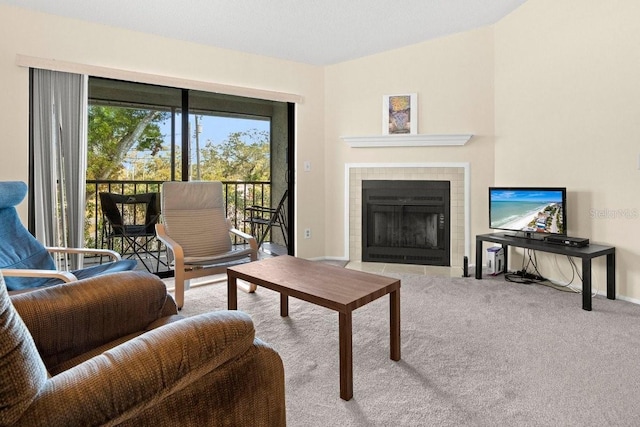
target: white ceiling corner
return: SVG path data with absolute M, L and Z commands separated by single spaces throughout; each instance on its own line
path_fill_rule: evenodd
M 0 0 L 1 3 L 66 17 L 222 48 L 315 65 L 328 65 L 354 59 L 493 24 L 523 4 L 527 0 L 405 0 L 400 2 L 385 0 L 225 0 L 185 0 L 178 2 L 171 0 L 118 0 L 102 1 L 80 0 Z

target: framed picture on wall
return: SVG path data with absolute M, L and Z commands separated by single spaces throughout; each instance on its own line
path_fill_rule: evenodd
M 383 119 L 382 134 L 417 134 L 418 127 L 417 118 L 417 93 L 408 93 L 410 94 L 383 95 Z

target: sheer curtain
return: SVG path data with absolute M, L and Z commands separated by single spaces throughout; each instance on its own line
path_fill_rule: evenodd
M 34 181 L 33 186 L 36 238 L 48 246 L 84 247 L 87 128 L 87 76 L 32 68 L 32 149 Z M 81 267 L 81 257 L 69 260 L 73 269 Z

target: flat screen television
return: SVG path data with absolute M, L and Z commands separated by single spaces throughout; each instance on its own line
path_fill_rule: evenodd
M 566 188 L 556 187 L 489 187 L 489 225 L 491 229 L 503 230 L 513 232 L 515 236 L 528 237 L 533 237 L 537 235 L 566 235 L 567 226 L 566 201 Z

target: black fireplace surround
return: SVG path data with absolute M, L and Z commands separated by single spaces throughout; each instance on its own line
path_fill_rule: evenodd
M 430 180 L 426 181 L 406 180 L 363 180 L 362 185 L 362 261 L 445 266 L 450 266 L 450 182 Z

